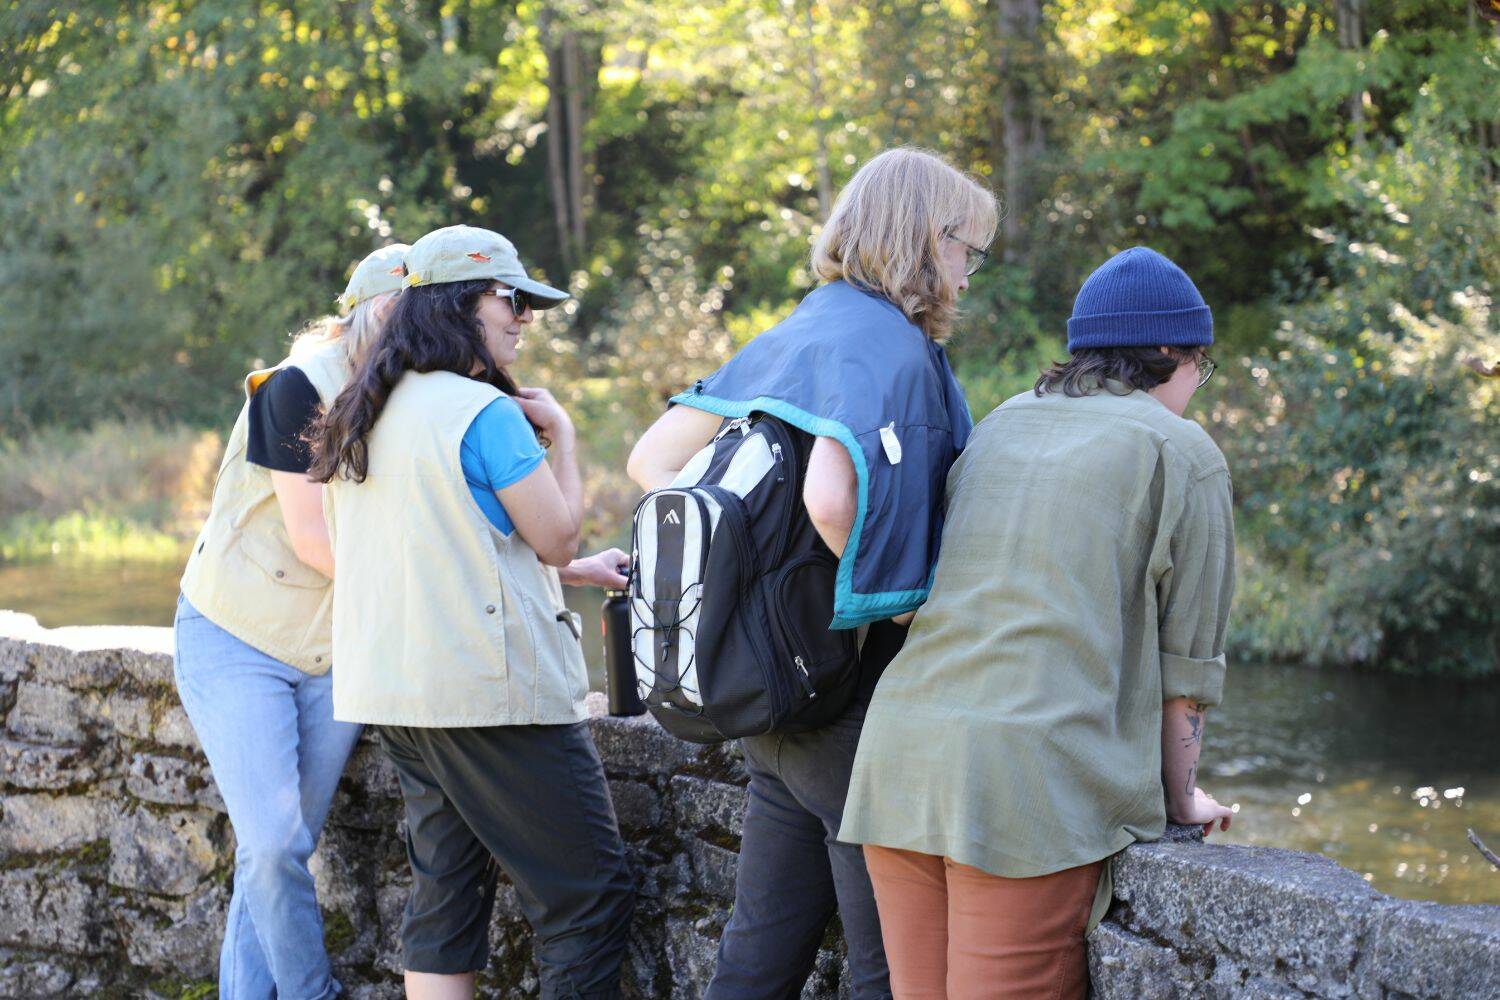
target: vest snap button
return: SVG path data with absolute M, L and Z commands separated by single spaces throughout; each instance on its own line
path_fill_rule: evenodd
M 275 570 L 275 577 L 279 579 L 284 578 L 285 574 L 283 570 Z
M 494 614 L 496 610 L 495 606 L 492 604 L 486 606 L 485 610 L 487 614 Z
M 323 660 L 323 657 L 320 655 L 315 656 L 315 662 L 320 664 Z

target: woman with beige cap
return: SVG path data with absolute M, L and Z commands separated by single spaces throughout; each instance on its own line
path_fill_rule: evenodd
M 322 485 L 307 478 L 309 457 L 300 435 L 333 400 L 376 337 L 402 282 L 403 244 L 379 249 L 360 262 L 338 300 L 342 315 L 315 322 L 297 339 L 289 357 L 274 367 L 250 373 L 245 382 L 247 400 L 231 433 L 216 483 L 210 512 L 184 572 L 175 623 L 177 690 L 212 768 L 237 838 L 234 885 L 220 961 L 219 992 L 226 1000 L 330 997 L 339 991 L 324 947 L 321 918 L 308 863 L 360 726 L 335 721 L 332 712 L 331 623 L 333 561 L 322 513 Z
M 543 998 L 616 998 L 633 902 L 633 887 L 601 763 L 585 720 L 587 681 L 577 618 L 564 605 L 560 583 L 624 586 L 619 549 L 575 561 L 583 508 L 574 429 L 566 412 L 544 388 L 518 388 L 508 373 L 534 311 L 559 305 L 568 294 L 528 277 L 508 239 L 488 230 L 455 225 L 426 235 L 406 254 L 407 285 L 377 345 L 315 430 L 312 476 L 326 483 L 329 525 L 340 577 L 334 596 L 335 717 L 373 726 L 396 769 L 404 798 L 413 881 L 401 928 L 407 994 L 415 998 L 472 996 L 476 972 L 485 968 L 498 865 L 509 875 L 533 930 Z

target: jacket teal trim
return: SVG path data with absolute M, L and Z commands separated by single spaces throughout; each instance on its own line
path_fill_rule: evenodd
M 690 390 L 672 396 L 671 403 L 684 405 L 728 418 L 746 417 L 753 412 L 767 413 L 809 434 L 838 440 L 848 451 L 856 470 L 858 507 L 852 529 L 837 569 L 833 620 L 829 627 L 833 629 L 848 629 L 901 614 L 919 607 L 929 595 L 935 566 L 928 576 L 927 585 L 920 589 L 866 594 L 855 593 L 852 588 L 853 568 L 867 511 L 868 472 L 865 453 L 848 427 L 836 421 L 817 416 L 784 401 L 765 396 L 739 401 L 701 394 Z

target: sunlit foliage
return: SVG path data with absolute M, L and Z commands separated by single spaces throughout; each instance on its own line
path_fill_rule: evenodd
M 895 0 L 160 0 L 136 4 L 14 0 L 0 22 L 0 439 L 120 417 L 221 427 L 247 367 L 280 356 L 292 330 L 330 307 L 351 262 L 378 245 L 459 220 L 505 231 L 539 275 L 572 288 L 578 300 L 535 327 L 521 379 L 553 381 L 588 418 L 601 523 L 630 498 L 612 467 L 663 396 L 782 314 L 810 284 L 806 252 L 837 188 L 874 152 L 900 142 L 936 147 L 998 188 L 1009 218 L 950 347 L 980 411 L 1027 385 L 1036 366 L 1061 352 L 1063 324 L 1081 278 L 1113 251 L 1146 242 L 1184 264 L 1215 308 L 1221 373 L 1210 388 L 1211 428 L 1234 460 L 1247 574 L 1236 646 L 1268 655 L 1481 673 L 1497 669 L 1495 547 L 1494 386 L 1455 363 L 1462 351 L 1495 352 L 1495 184 L 1500 175 L 1500 35 L 1468 5 L 1432 0 L 1326 2 Z

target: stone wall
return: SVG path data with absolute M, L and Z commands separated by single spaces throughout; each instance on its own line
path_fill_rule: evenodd
M 0 965 L 0 997 L 142 995 L 197 998 L 210 993 L 232 874 L 233 832 L 172 686 L 169 629 L 41 629 L 27 616 L 0 612 Z M 1116 866 L 1116 904 L 1089 944 L 1095 994 L 1102 997 L 1500 997 L 1500 907 L 1449 907 L 1390 900 L 1326 858 L 1283 851 L 1207 845 L 1183 839 L 1130 848 Z M 639 905 L 626 976 L 631 996 L 674 999 L 700 996 L 732 895 L 743 798 L 744 770 L 731 749 L 693 747 L 669 737 L 647 718 L 622 720 L 596 715 L 592 723 L 639 883 Z M 399 997 L 398 929 L 408 881 L 400 835 L 400 799 L 393 772 L 368 740 L 355 750 L 314 864 L 330 950 L 341 978 L 355 997 Z M 486 996 L 531 995 L 536 986 L 527 931 L 512 889 L 502 886 L 491 931 L 492 961 L 482 980 Z M 848 995 L 837 929 L 830 933 L 804 997 Z

